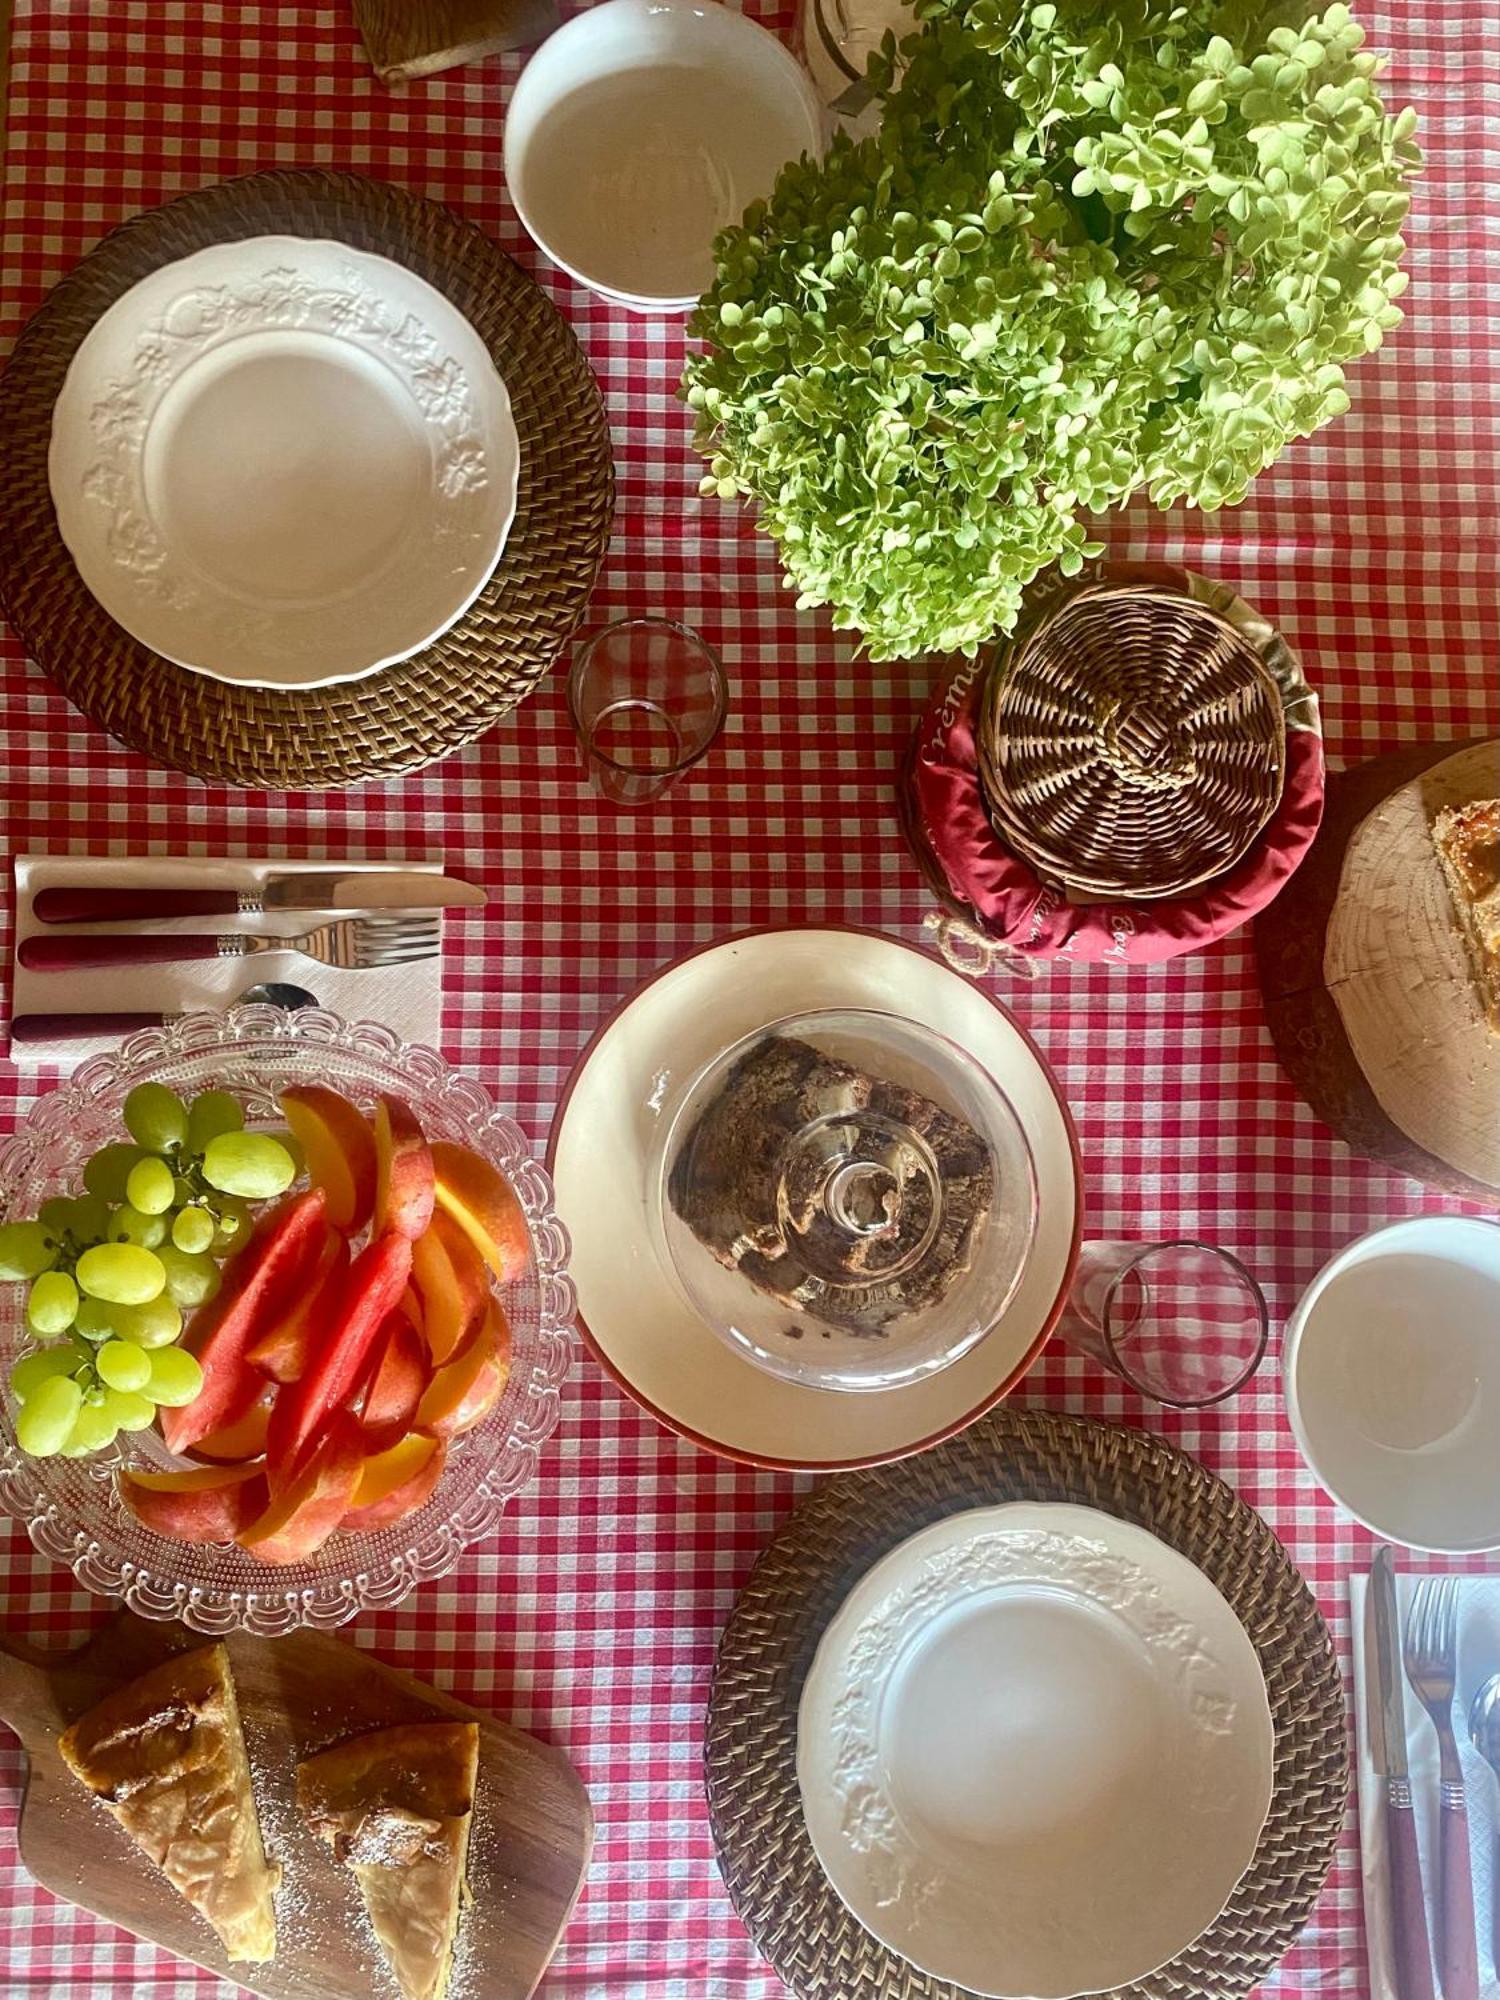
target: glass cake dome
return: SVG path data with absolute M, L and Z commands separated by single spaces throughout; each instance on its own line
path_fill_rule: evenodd
M 833 1391 L 891 1389 L 936 1372 L 968 1352 L 1001 1318 L 1019 1283 L 1035 1232 L 1037 1189 L 1030 1148 L 1011 1103 L 994 1078 L 954 1042 L 907 1019 L 870 1010 L 822 1010 L 772 1022 L 722 1051 L 693 1077 L 665 1127 L 652 1177 L 657 1254 L 695 1311 L 743 1355 L 774 1374 Z

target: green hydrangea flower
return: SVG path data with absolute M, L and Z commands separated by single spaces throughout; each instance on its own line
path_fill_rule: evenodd
M 690 360 L 682 386 L 708 466 L 704 492 L 754 498 L 802 606 L 827 604 L 876 659 L 976 647 L 1013 623 L 1026 583 L 1050 562 L 1074 572 L 1095 549 L 1079 519 L 1145 488 L 1159 504 L 1233 505 L 1287 444 L 1349 408 L 1344 368 L 1400 321 L 1402 223 L 1418 155 L 1413 111 L 1388 115 L 1375 86 L 1379 64 L 1341 0 L 1313 19 L 1240 0 L 918 0 L 921 31 L 871 62 L 885 117 L 879 134 L 856 143 L 841 134 L 821 163 L 798 161 L 716 246 L 717 277 L 690 324 L 707 349 Z

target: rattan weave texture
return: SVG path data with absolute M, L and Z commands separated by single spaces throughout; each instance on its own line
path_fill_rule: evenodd
M 1002 839 L 1049 878 L 1083 894 L 1141 899 L 1177 896 L 1223 873 L 1244 854 L 1276 810 L 1284 775 L 1285 725 L 1276 682 L 1247 638 L 1226 618 L 1188 596 L 1146 584 L 1097 583 L 1044 601 L 997 653 L 983 694 L 977 731 L 983 788 L 993 822 Z
M 51 293 L 27 325 L 0 382 L 0 602 L 31 656 L 100 729 L 152 758 L 207 779 L 264 789 L 328 789 L 404 772 L 441 757 L 492 727 L 544 677 L 584 612 L 608 540 L 613 508 L 612 444 L 598 385 L 573 333 L 540 289 L 476 227 L 437 204 L 361 176 L 323 171 L 273 171 L 212 185 L 134 218 L 110 233 Z M 478 330 L 507 385 L 522 452 L 518 509 L 501 561 L 476 602 L 441 639 L 399 664 L 356 682 L 316 690 L 274 691 L 223 684 L 163 660 L 118 627 L 88 593 L 59 534 L 46 474 L 52 407 L 76 348 L 103 312 L 152 270 L 215 243 L 262 235 L 301 235 L 341 241 L 406 265 L 446 295 Z
M 1263 1979 L 1307 1921 L 1331 1864 L 1345 1809 L 1349 1773 L 1343 1693 L 1329 1632 L 1306 1585 L 1264 1522 L 1207 1470 L 1157 1437 L 1065 1415 L 1004 1407 L 952 1441 L 894 1465 L 829 1478 L 810 1494 L 758 1563 L 723 1634 L 708 1708 L 705 1765 L 716 1854 L 733 1902 L 756 1944 L 799 2000 L 968 2000 L 965 1989 L 931 1978 L 879 1943 L 844 1906 L 819 1867 L 804 1824 L 794 1766 L 800 1691 L 822 1632 L 855 1582 L 888 1550 L 948 1513 L 1007 1500 L 1058 1500 L 1095 1506 L 1142 1526 L 1195 1562 L 1229 1601 L 1252 1639 L 1264 1670 L 1276 1732 L 1273 1804 L 1253 1862 L 1218 1921 L 1167 1967 L 1117 1992 L 1114 2000 L 1232 2000 Z

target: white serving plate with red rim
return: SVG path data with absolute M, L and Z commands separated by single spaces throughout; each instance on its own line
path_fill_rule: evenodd
M 923 1449 L 964 1428 L 1012 1389 L 1036 1359 L 1062 1309 L 1076 1261 L 1082 1225 L 1082 1169 L 1073 1123 L 1055 1078 L 1031 1039 L 1001 1003 L 918 947 L 855 927 L 806 925 L 752 930 L 700 948 L 663 969 L 622 1003 L 586 1045 L 564 1089 L 547 1150 L 559 1213 L 574 1240 L 569 1269 L 578 1293 L 578 1330 L 608 1376 L 667 1427 L 715 1454 L 778 1469 L 830 1470 L 885 1462 Z M 652 1158 L 660 1122 L 683 1087 L 715 1053 L 762 1025 L 818 1008 L 870 1008 L 904 1016 L 951 1038 L 987 1068 L 1009 1097 L 1033 1150 L 1038 1188 L 1038 1229 L 1021 1283 L 1000 1323 L 962 1359 L 920 1383 L 855 1396 L 775 1378 L 739 1355 L 691 1310 L 657 1257 L 651 1220 Z

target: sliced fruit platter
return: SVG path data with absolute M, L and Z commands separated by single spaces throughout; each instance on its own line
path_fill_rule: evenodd
M 69 1133 L 59 1186 L 29 1207 L 38 1185 L 36 1147 L 18 1184 L 0 1161 L 0 1279 L 14 1309 L 6 1352 L 10 1470 L 0 1494 L 53 1553 L 63 1544 L 82 1579 L 160 1611 L 212 1628 L 336 1621 L 450 1565 L 522 1481 L 555 1414 L 571 1300 L 548 1186 L 515 1127 L 428 1051 L 373 1050 L 384 1062 L 330 1061 L 302 1023 L 278 1029 L 247 1064 L 244 1038 L 200 1016 L 228 1039 L 221 1076 L 210 1062 L 154 1063 L 132 1043 L 75 1079 L 78 1121 L 32 1116 Z M 336 1039 L 384 1035 L 322 1018 Z M 417 1063 L 417 1090 L 391 1088 L 406 1060 Z M 256 1585 L 281 1574 L 289 1587 L 269 1596 Z M 184 1024 L 136 1041 L 170 1043 Z

